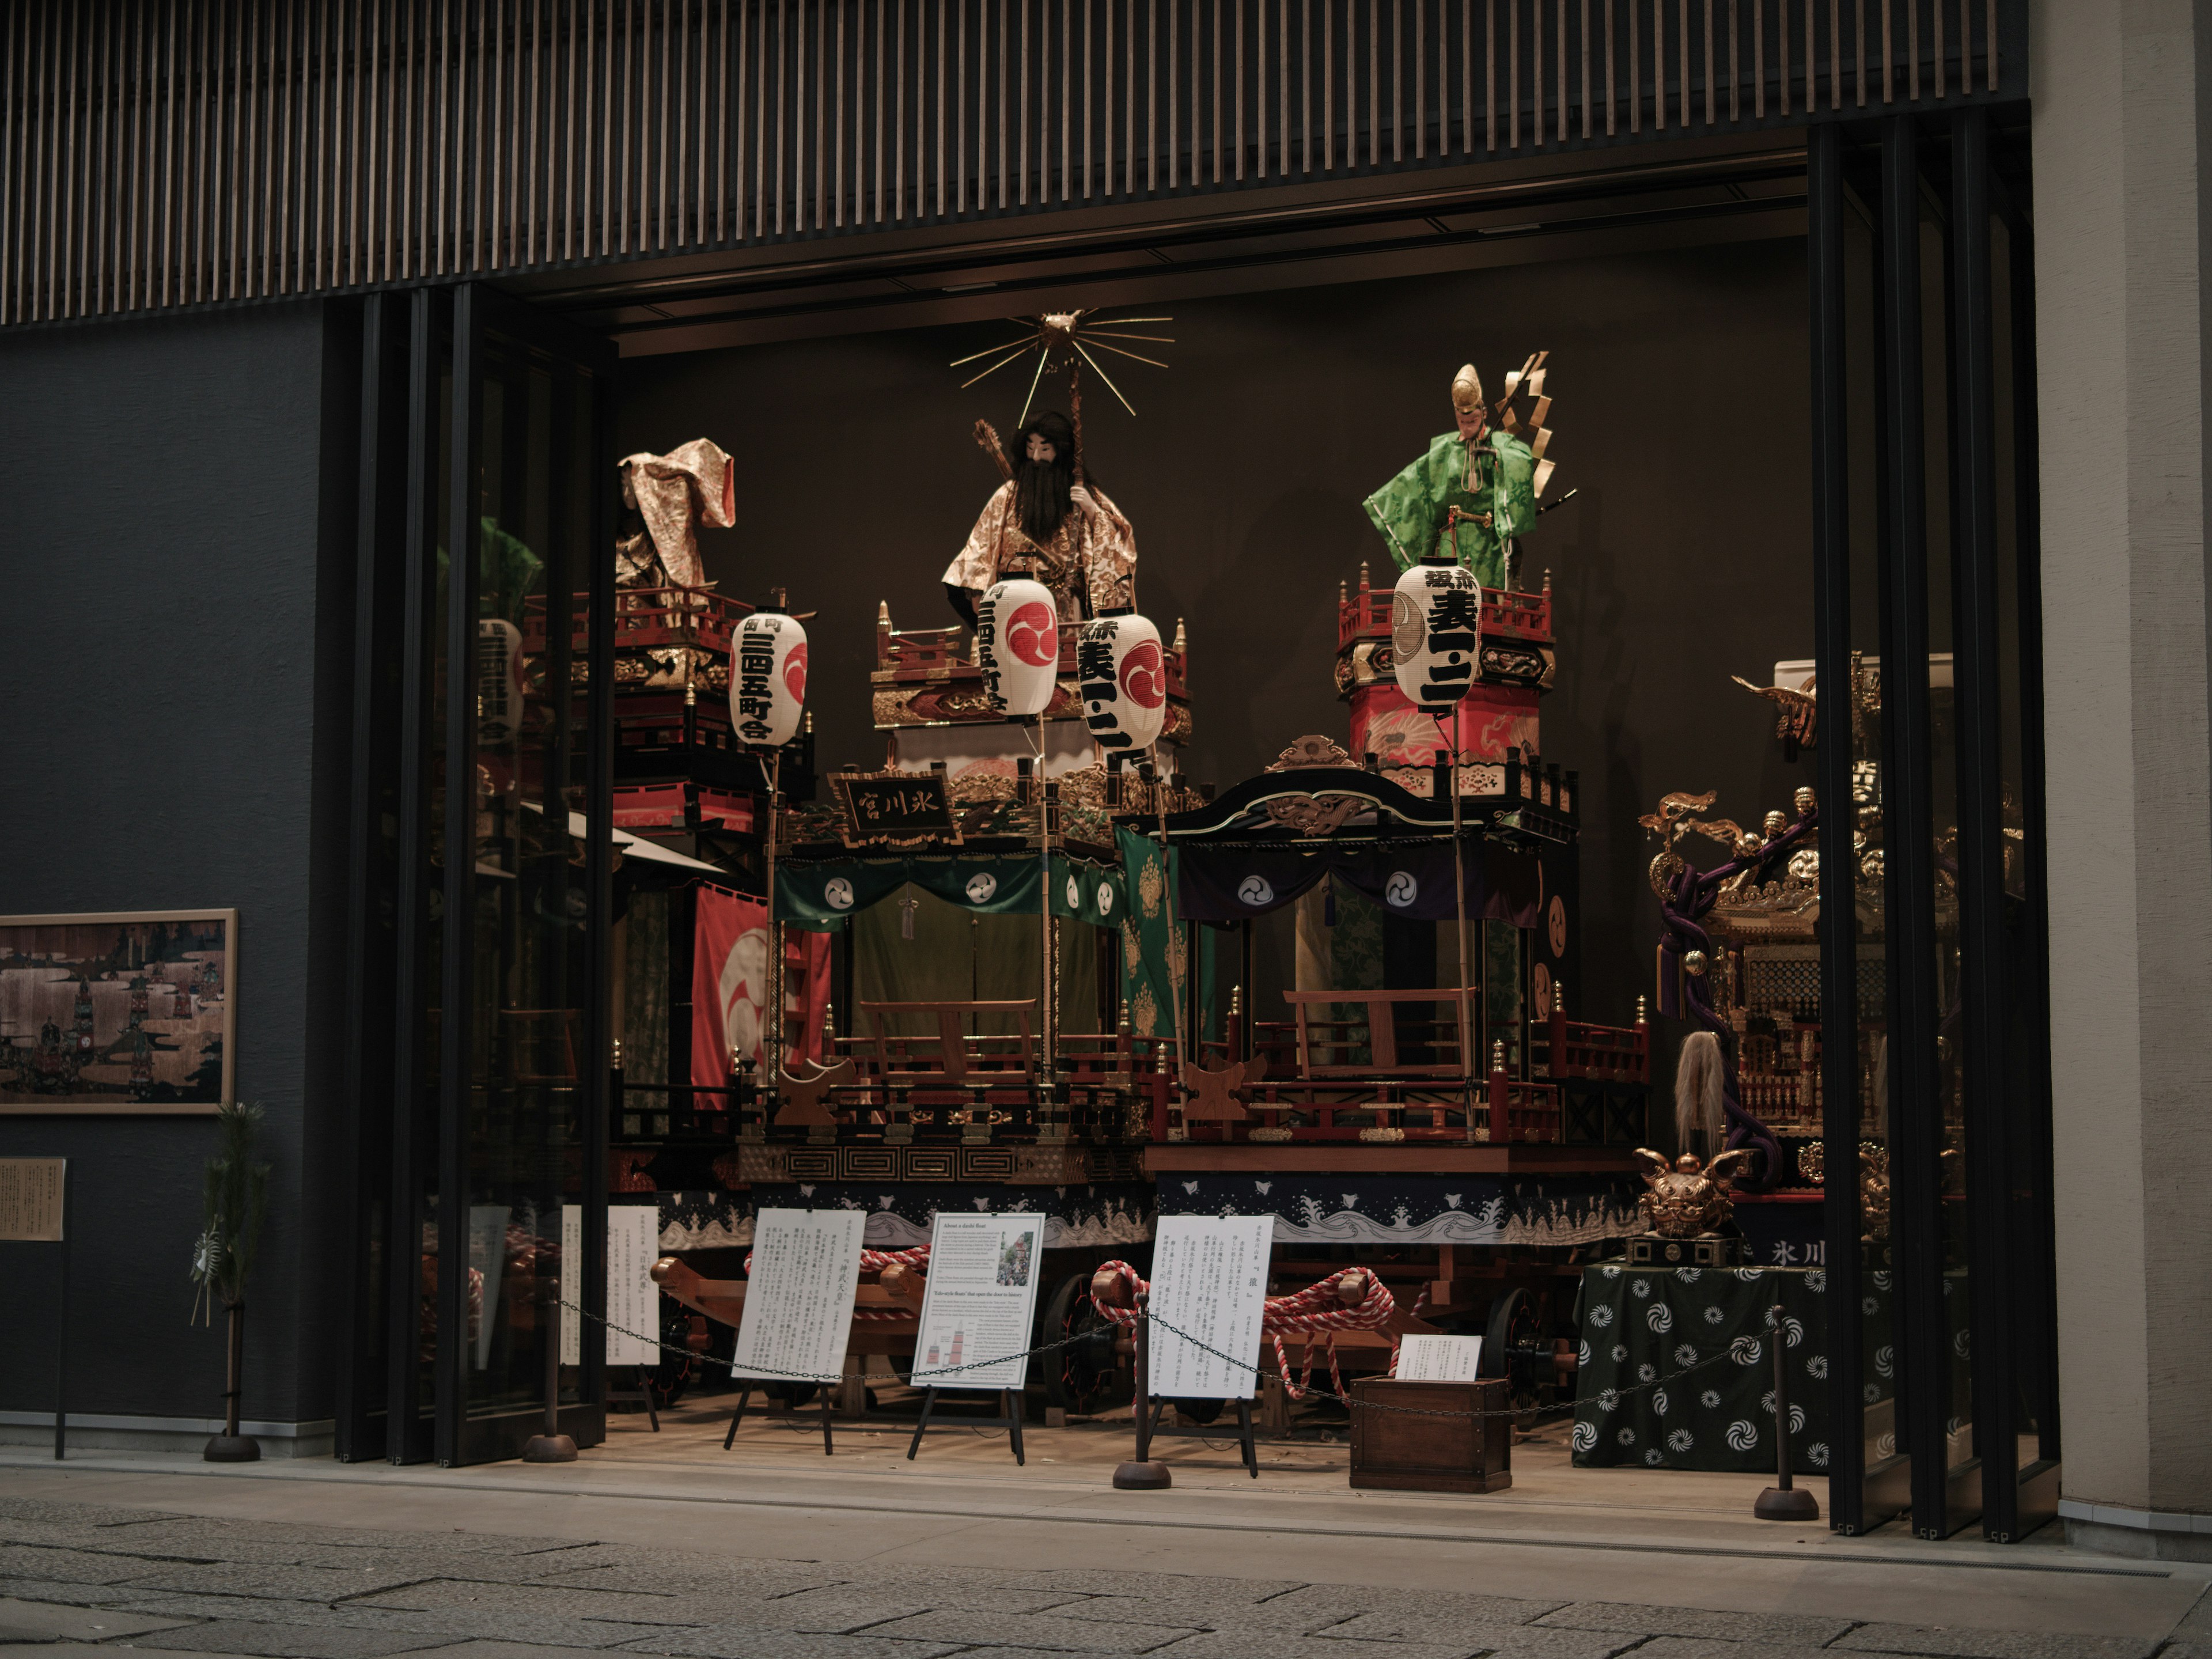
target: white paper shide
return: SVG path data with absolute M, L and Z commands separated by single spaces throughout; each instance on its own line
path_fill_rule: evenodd
M 950 1215 L 940 1212 L 935 1218 L 914 1366 L 915 1384 L 951 1389 L 1020 1389 L 1024 1385 L 1042 1255 L 1044 1218 L 1040 1215 Z
M 732 1376 L 834 1382 L 840 1378 L 850 1330 L 867 1212 L 860 1210 L 815 1211 L 764 1209 L 757 1213 L 747 1291 L 731 1371 Z
M 1238 1217 L 1167 1216 L 1158 1220 L 1155 1237 L 1148 1348 L 1151 1393 L 1169 1399 L 1250 1399 L 1255 1395 L 1269 1255 L 1275 1218 L 1266 1214 Z

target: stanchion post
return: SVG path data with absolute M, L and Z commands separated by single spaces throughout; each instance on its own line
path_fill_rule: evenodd
M 541 1324 L 545 1351 L 544 1414 L 543 1432 L 526 1442 L 522 1460 L 532 1464 L 577 1462 L 578 1451 L 572 1437 L 560 1431 L 558 1421 L 562 1310 L 560 1292 L 561 1280 L 556 1277 L 540 1278 Z M 584 1334 L 580 1328 L 580 1359 Z
M 1134 1391 L 1135 1460 L 1119 1464 L 1113 1477 L 1113 1487 L 1122 1490 L 1159 1490 L 1171 1486 L 1171 1474 L 1166 1464 L 1151 1459 L 1152 1405 L 1149 1391 L 1147 1340 L 1149 1291 L 1142 1288 L 1135 1292 L 1136 1321 L 1133 1328 Z
M 58 1248 L 60 1253 L 59 1274 L 59 1320 L 56 1346 L 56 1397 L 54 1460 L 64 1461 L 65 1448 L 67 1357 L 70 1322 L 70 1170 L 64 1160 L 61 1180 L 61 1228 Z
M 1820 1506 L 1811 1492 L 1794 1487 L 1787 1381 L 1787 1364 L 1784 1306 L 1778 1303 L 1771 1310 L 1774 1370 L 1775 1432 L 1777 1452 L 1778 1485 L 1762 1492 L 1753 1506 L 1755 1519 L 1802 1522 L 1819 1519 Z

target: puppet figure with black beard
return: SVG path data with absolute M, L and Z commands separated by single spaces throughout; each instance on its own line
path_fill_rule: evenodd
M 1011 461 L 1014 475 L 989 498 L 965 546 L 943 575 L 948 599 L 965 623 L 974 625 L 975 600 L 996 581 L 1016 576 L 1032 576 L 1051 590 L 1063 624 L 1135 604 L 1133 530 L 1093 478 L 1075 482 L 1073 431 L 1066 415 L 1045 410 L 1029 421 L 1017 434 Z

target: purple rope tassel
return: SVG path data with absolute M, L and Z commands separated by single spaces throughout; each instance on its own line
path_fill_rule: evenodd
M 1711 956 L 1711 940 L 1700 921 L 1712 910 L 1722 886 L 1748 866 L 1763 870 L 1812 833 L 1818 822 L 1818 808 L 1808 811 L 1756 851 L 1703 872 L 1685 866 L 1661 907 L 1671 947 L 1680 956 L 1695 950 Z M 1735 1183 L 1749 1190 L 1763 1190 L 1772 1185 L 1784 1168 L 1781 1145 L 1765 1124 L 1741 1105 L 1734 1033 L 1712 1008 L 1707 975 L 1684 974 L 1683 1014 L 1718 1039 L 1723 1058 L 1723 1100 L 1727 1124 L 1724 1150 L 1749 1146 L 1761 1153 L 1761 1165 L 1753 1177 Z

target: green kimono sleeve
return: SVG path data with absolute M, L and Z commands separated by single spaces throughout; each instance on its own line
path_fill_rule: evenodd
M 1444 521 L 1446 508 L 1458 488 L 1464 469 L 1464 454 L 1455 432 L 1442 434 L 1432 441 L 1428 451 L 1376 491 L 1364 503 L 1368 514 L 1390 549 L 1394 560 L 1401 572 L 1415 564 L 1431 550 Z
M 1491 511 L 1496 515 L 1495 528 L 1498 537 L 1517 538 L 1530 534 L 1535 524 L 1536 508 L 1533 489 L 1534 459 L 1527 443 L 1508 434 L 1498 433 L 1492 446 L 1495 456 Z

